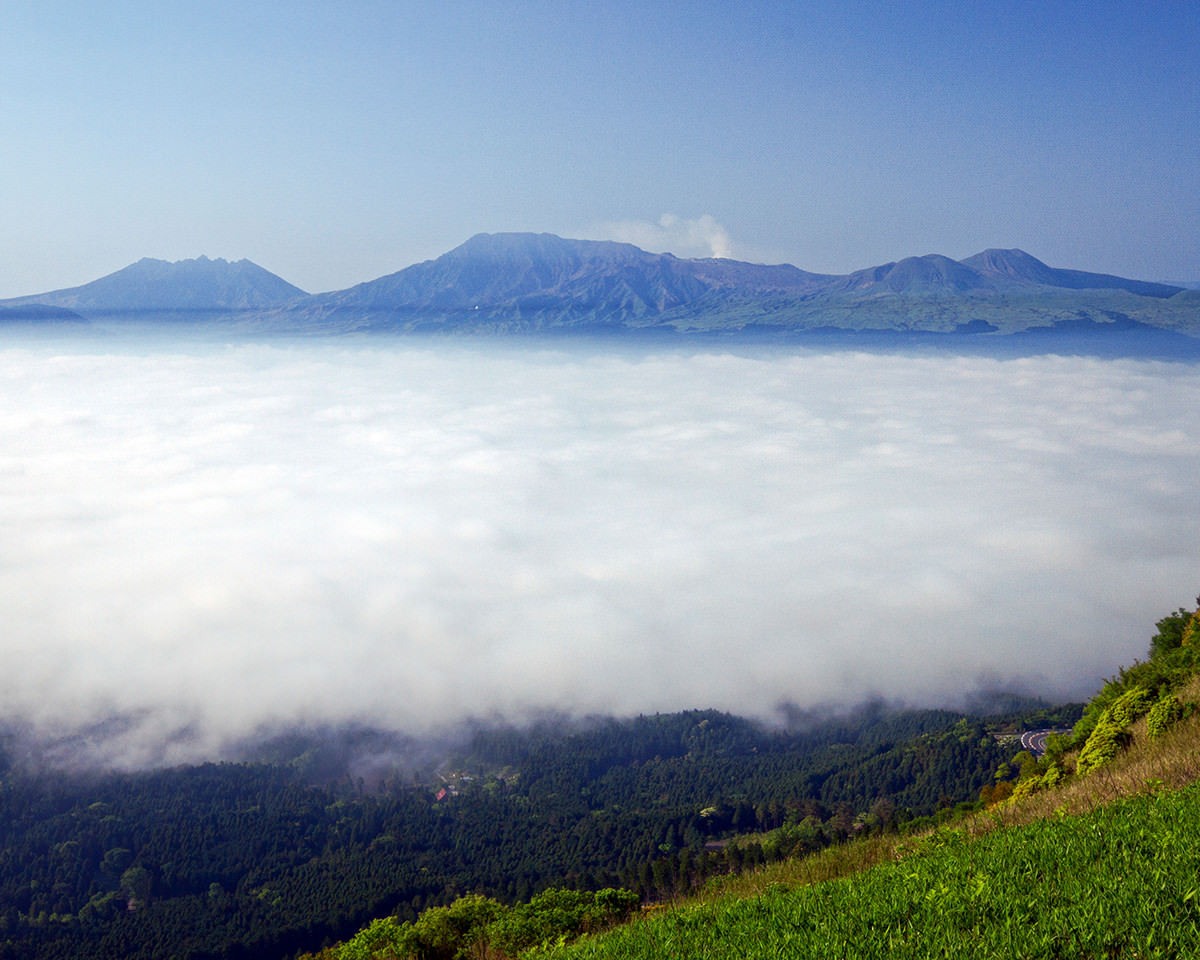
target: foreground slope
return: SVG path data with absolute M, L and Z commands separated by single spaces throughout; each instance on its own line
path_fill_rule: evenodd
M 667 960 L 671 958 L 958 958 L 1180 958 L 1200 955 L 1200 720 L 1194 716 L 1155 741 L 1147 740 L 1144 726 L 1135 734 L 1141 743 L 1114 762 L 1104 780 L 1076 779 L 1068 789 L 1047 791 L 1038 797 L 1054 806 L 1039 811 L 1037 803 L 1005 801 L 980 814 L 922 834 L 877 834 L 821 853 L 711 880 L 699 893 L 673 906 L 648 909 L 616 928 L 568 945 L 587 927 L 571 922 L 553 898 L 542 898 L 509 914 L 502 906 L 464 896 L 451 907 L 427 911 L 415 925 L 378 920 L 346 944 L 321 952 L 319 960 L 400 960 L 431 957 L 521 957 L 527 960 Z M 512 949 L 514 920 L 524 919 L 524 942 L 543 945 Z M 1188 698 L 1200 695 L 1200 682 L 1181 692 Z M 599 927 L 620 921 L 615 917 L 600 917 Z M 1136 778 L 1149 770 L 1168 778 Z M 1168 783 L 1191 782 L 1172 791 Z
M 694 902 L 660 914 L 645 916 L 602 937 L 527 955 L 557 960 L 637 960 L 672 957 L 886 957 L 1171 958 L 1200 956 L 1200 634 L 1200 611 L 1180 610 L 1159 622 L 1148 659 L 1125 669 L 1107 683 L 1085 711 L 1071 739 L 1051 740 L 1050 756 L 1041 761 L 1019 754 L 1023 769 L 1015 793 L 969 821 L 909 840 L 877 839 L 853 852 L 864 869 L 854 873 L 855 858 L 846 850 L 770 868 L 712 890 Z M 1113 746 L 1097 760 L 1097 744 Z
M 725 898 L 639 919 L 604 936 L 537 955 L 560 960 L 649 960 L 653 958 L 914 958 L 1178 958 L 1200 956 L 1200 908 L 1196 878 L 1200 873 L 1200 785 L 1180 791 L 1129 798 L 1084 815 L 1047 820 L 969 841 L 953 830 L 933 834 L 900 859 L 847 878 L 799 888 L 777 880 L 750 897 Z
M 682 957 L 945 958 L 952 957 L 1111 958 L 1200 956 L 1200 612 L 1182 608 L 1159 621 L 1148 659 L 1121 670 L 1093 699 L 1070 734 L 1049 737 L 1044 758 L 1021 751 L 980 792 L 980 812 L 928 831 L 889 832 L 883 811 L 862 822 L 863 832 L 856 841 L 738 875 L 713 878 L 696 894 L 668 909 L 654 908 L 608 932 L 568 945 L 587 929 L 556 922 L 553 904 L 528 904 L 523 941 L 511 939 L 511 917 L 499 903 L 481 916 L 478 901 L 463 897 L 450 907 L 427 911 L 415 924 L 377 921 L 346 944 L 322 952 L 320 960 L 488 956 L 551 960 L 635 960 Z M 763 846 L 804 831 L 804 823 L 769 832 Z

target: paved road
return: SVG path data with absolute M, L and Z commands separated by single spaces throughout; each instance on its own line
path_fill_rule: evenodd
M 1066 735 L 1072 732 L 1070 728 L 1051 728 L 1024 732 L 1020 735 L 1021 746 L 1035 756 L 1041 756 L 1045 751 L 1045 741 L 1052 734 Z

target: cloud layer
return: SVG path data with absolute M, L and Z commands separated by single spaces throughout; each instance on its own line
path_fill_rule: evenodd
M 681 258 L 704 257 L 730 258 L 734 256 L 732 242 L 727 229 L 706 213 L 694 219 L 681 218 L 674 214 L 664 213 L 657 222 L 630 220 L 603 223 L 596 226 L 595 233 L 598 238 L 630 243 L 651 252 L 669 252 Z
M 878 695 L 918 704 L 945 702 L 975 685 L 1019 683 L 1052 697 L 1080 696 L 1146 648 L 1153 621 L 1197 592 L 1200 372 L 1193 366 L 1046 357 L 1016 360 L 840 354 L 610 353 L 375 341 L 365 346 L 338 344 L 0 349 L 0 717 L 55 736 L 83 731 L 109 759 L 131 764 L 211 757 L 242 736 L 290 724 L 365 722 L 419 732 L 468 716 L 524 717 L 540 710 L 643 712 L 708 706 L 767 717 L 784 701 L 811 707 Z M 94 724 L 122 717 L 118 733 Z

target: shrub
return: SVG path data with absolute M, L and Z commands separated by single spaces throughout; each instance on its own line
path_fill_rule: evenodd
M 1024 797 L 1038 791 L 1041 786 L 1041 777 L 1030 777 L 1018 782 L 1011 795 L 1009 802 L 1015 802 Z
M 1180 719 L 1183 714 L 1183 708 L 1178 698 L 1171 694 L 1166 694 L 1153 704 L 1147 716 L 1148 734 L 1151 739 L 1157 739 L 1164 735 L 1168 728 Z
M 1151 695 L 1147 690 L 1140 687 L 1136 687 L 1118 698 L 1111 706 L 1108 711 L 1111 721 L 1121 728 L 1128 727 L 1133 721 L 1146 714 L 1150 709 L 1153 703 Z
M 640 904 L 638 896 L 630 891 L 607 888 L 595 893 L 564 889 L 549 889 L 526 903 L 519 904 L 488 927 L 484 937 L 488 945 L 509 956 L 537 946 L 547 946 L 574 939 L 583 933 L 599 931 L 626 920 Z
M 1147 689 L 1136 687 L 1118 697 L 1101 714 L 1082 749 L 1076 764 L 1077 772 L 1081 775 L 1087 774 L 1113 757 L 1128 740 L 1127 728 L 1133 721 L 1148 712 L 1153 702 Z
M 477 894 L 461 897 L 448 907 L 438 907 L 425 910 L 411 927 L 416 939 L 414 955 L 419 960 L 465 960 L 471 955 L 470 951 L 482 938 L 487 926 L 505 914 L 508 910 L 497 901 Z
M 1066 774 L 1063 768 L 1056 762 L 1052 762 L 1042 779 L 1042 783 L 1043 787 L 1050 788 L 1058 785 L 1066 779 Z
M 596 932 L 627 920 L 640 904 L 638 896 L 630 891 L 607 888 L 594 893 L 564 889 L 549 889 L 526 903 L 509 908 L 492 899 L 477 894 L 460 897 L 449 906 L 426 909 L 413 923 L 400 923 L 392 916 L 375 920 L 337 950 L 337 960 L 467 960 L 481 956 L 515 956 L 524 950 L 569 942 L 584 933 Z
M 338 949 L 338 960 L 396 960 L 410 956 L 411 943 L 404 942 L 410 939 L 411 925 L 398 923 L 394 917 L 384 917 L 373 921 Z
M 1200 611 L 1197 611 L 1191 618 L 1182 633 L 1181 640 L 1181 645 L 1195 649 L 1200 649 Z
M 1193 618 L 1192 612 L 1181 607 L 1176 611 L 1160 620 L 1156 624 L 1158 631 L 1151 640 L 1149 655 L 1152 659 L 1169 652 L 1182 644 L 1185 629 Z
M 1066 778 L 1065 770 L 1055 762 L 1051 762 L 1046 768 L 1045 771 L 1035 776 L 1031 776 L 1021 779 L 1011 791 L 1011 800 L 1015 801 L 1020 798 L 1056 786 Z
M 1084 745 L 1098 723 L 1103 712 L 1128 692 L 1140 687 L 1152 701 L 1165 692 L 1175 689 L 1200 670 L 1200 613 L 1194 615 L 1182 609 L 1159 622 L 1160 632 L 1152 645 L 1151 658 L 1120 669 L 1117 676 L 1107 680 L 1102 688 L 1085 707 L 1083 715 L 1074 727 L 1071 745 L 1078 748 Z M 1184 643 L 1185 633 L 1190 642 Z
M 424 911 L 415 923 L 398 923 L 392 916 L 375 920 L 339 949 L 339 960 L 465 960 L 481 938 L 486 927 L 501 916 L 507 909 L 499 902 L 479 895 L 470 895 L 458 899 L 449 907 L 436 907 Z

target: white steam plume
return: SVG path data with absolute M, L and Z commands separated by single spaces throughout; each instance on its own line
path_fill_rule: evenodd
M 666 212 L 656 222 L 631 220 L 604 223 L 597 226 L 596 231 L 600 238 L 630 243 L 650 252 L 669 252 L 681 257 L 706 257 L 729 258 L 733 257 L 733 245 L 727 230 L 711 216 L 706 214 L 694 219 L 685 219 Z

